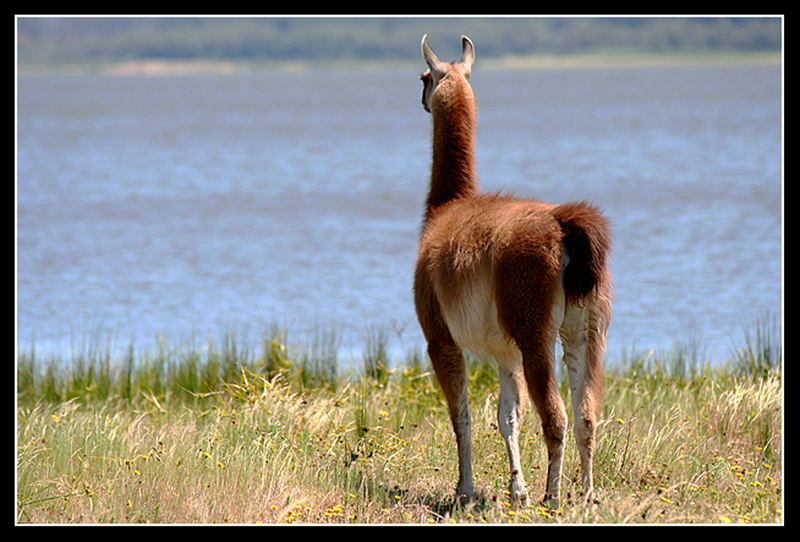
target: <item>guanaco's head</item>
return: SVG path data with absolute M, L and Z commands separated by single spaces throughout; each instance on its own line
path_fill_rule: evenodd
M 456 74 L 468 79 L 470 75 L 475 54 L 473 42 L 466 36 L 461 35 L 462 43 L 462 52 L 460 60 L 449 63 L 440 61 L 427 42 L 427 34 L 423 36 L 421 44 L 422 55 L 429 68 L 422 73 L 420 77 L 423 83 L 422 102 L 423 107 L 427 112 L 431 111 L 430 106 L 433 93 L 440 81 L 449 74 Z

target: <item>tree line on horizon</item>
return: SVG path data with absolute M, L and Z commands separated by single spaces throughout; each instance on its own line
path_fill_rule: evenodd
M 458 56 L 459 34 L 469 34 L 485 58 L 513 55 L 590 53 L 595 52 L 634 52 L 657 53 L 725 51 L 781 51 L 782 19 L 778 17 L 481 17 L 471 18 L 333 17 L 18 17 L 17 22 L 17 40 L 20 65 L 46 65 L 76 63 L 96 63 L 146 59 L 276 61 L 415 60 L 419 53 L 419 41 L 424 32 L 444 55 Z

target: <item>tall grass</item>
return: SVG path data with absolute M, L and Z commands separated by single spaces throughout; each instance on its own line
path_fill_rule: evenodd
M 281 373 L 288 374 L 302 386 L 312 388 L 336 384 L 338 364 L 335 333 L 318 332 L 309 343 L 289 346 L 287 329 L 273 326 L 263 332 L 257 344 L 232 331 L 227 331 L 201 345 L 194 341 L 171 346 L 159 335 L 154 347 L 137 349 L 134 343 L 130 344 L 123 354 L 113 358 L 107 340 L 101 348 L 86 342 L 67 357 L 50 356 L 45 358 L 38 356 L 34 347 L 19 350 L 17 361 L 17 391 L 19 400 L 57 402 L 73 399 L 90 400 L 106 400 L 113 397 L 130 401 L 144 394 L 170 399 L 211 392 L 222 383 L 237 379 L 243 367 L 271 376 Z
M 734 344 L 732 348 L 733 352 L 732 365 L 734 370 L 742 376 L 755 375 L 766 376 L 779 369 L 783 358 L 780 323 L 776 315 L 769 315 L 766 320 L 756 322 L 752 330 L 746 330 L 745 335 L 744 346 L 738 346 Z
M 371 330 L 373 343 L 364 349 L 362 366 L 346 373 L 333 369 L 335 336 L 322 334 L 303 348 L 289 346 L 285 329 L 266 329 L 254 343 L 232 332 L 205 344 L 169 345 L 160 340 L 153 350 L 130 348 L 116 361 L 105 347 L 83 347 L 68 360 L 41 359 L 32 351 L 19 353 L 17 389 L 17 521 L 37 523 L 485 523 L 782 523 L 782 354 L 774 328 L 761 323 L 742 348 L 734 348 L 728 364 L 710 365 L 698 344 L 677 345 L 671 351 L 632 353 L 606 370 L 606 392 L 595 461 L 596 504 L 580 503 L 579 459 L 571 438 L 566 447 L 561 510 L 539 508 L 536 499 L 543 494 L 547 458 L 535 410 L 525 409 L 521 439 L 522 454 L 533 501 L 527 508 L 510 507 L 505 447 L 496 427 L 497 378 L 493 365 L 469 358 L 469 375 L 477 501 L 465 509 L 452 499 L 457 470 L 454 440 L 445 404 L 429 366 L 419 352 L 410 351 L 404 360 L 389 360 L 385 335 Z M 568 384 L 561 385 L 569 415 Z

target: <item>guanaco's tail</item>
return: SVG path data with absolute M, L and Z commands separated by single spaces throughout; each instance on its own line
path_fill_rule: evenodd
M 584 202 L 570 202 L 557 206 L 553 211 L 553 215 L 560 224 L 564 234 L 563 244 L 570 261 L 564 271 L 564 288 L 568 299 L 579 302 L 587 297 L 598 285 L 601 281 L 607 280 L 606 262 L 611 244 L 610 228 L 605 218 L 598 209 Z

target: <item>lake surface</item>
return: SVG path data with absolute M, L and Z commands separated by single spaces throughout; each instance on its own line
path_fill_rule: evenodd
M 411 295 L 415 254 L 430 168 L 430 117 L 420 106 L 419 69 L 119 76 L 97 75 L 21 76 L 18 82 L 17 223 L 17 330 L 20 347 L 69 354 L 72 343 L 90 334 L 113 337 L 118 346 L 153 344 L 158 334 L 171 343 L 219 336 L 222 330 L 237 330 L 254 338 L 272 325 L 288 326 L 290 340 L 304 340 L 322 330 L 336 334 L 342 364 L 360 356 L 368 327 L 389 330 L 390 349 L 401 351 L 423 346 Z M 780 314 L 782 299 L 782 150 L 781 67 L 772 65 L 523 70 L 488 70 L 476 65 L 472 77 L 479 113 L 477 144 L 478 170 L 483 187 L 551 201 L 589 200 L 604 210 L 613 227 L 612 269 L 616 295 L 607 348 L 610 361 L 633 349 L 668 348 L 676 341 L 700 339 L 709 357 L 723 360 L 745 331 L 768 314 Z

